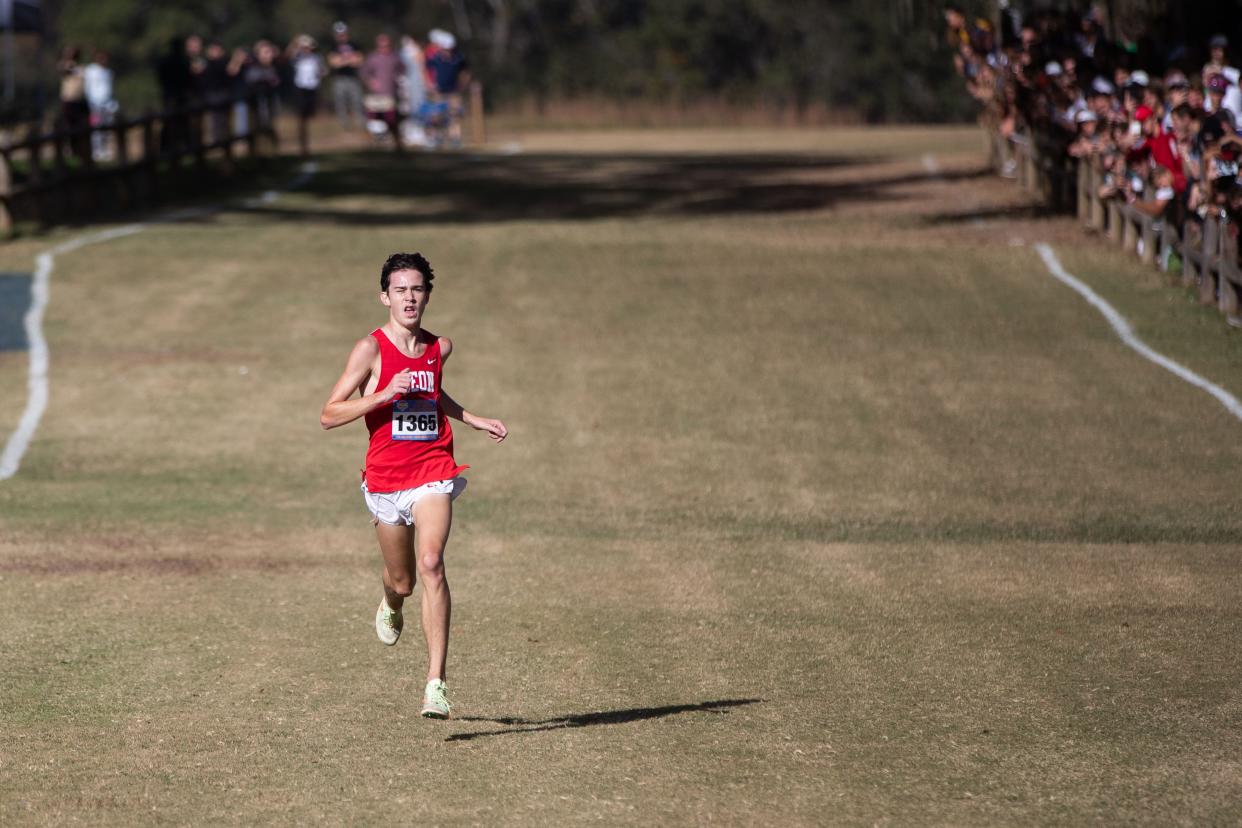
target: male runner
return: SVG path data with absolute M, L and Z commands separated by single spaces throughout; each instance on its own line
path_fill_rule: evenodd
M 472 415 L 441 388 L 443 365 L 452 353 L 452 341 L 424 330 L 422 324 L 434 277 L 432 267 L 420 253 L 391 254 L 380 271 L 381 303 L 389 309 L 388 322 L 357 342 L 322 411 L 320 425 L 329 430 L 364 416 L 371 436 L 361 490 L 374 519 L 383 562 L 383 595 L 374 624 L 381 643 L 395 645 L 403 627 L 402 606 L 418 579 L 422 581 L 421 620 L 430 662 L 421 714 L 427 718 L 449 719 L 451 709 L 445 684 L 451 599 L 442 561 L 451 525 L 452 501 L 464 489 L 466 481 L 457 475 L 468 466 L 458 466 L 454 460 L 452 431 L 447 418 L 453 418 L 484 432 L 498 444 L 508 435 L 502 421 Z

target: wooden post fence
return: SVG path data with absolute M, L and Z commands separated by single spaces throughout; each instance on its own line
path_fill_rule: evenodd
M 1053 151 L 1028 135 L 1015 135 L 1006 141 L 996 132 L 991 137 L 990 163 L 1001 164 L 1002 146 L 1012 153 L 1020 186 L 1055 208 L 1073 206 L 1077 217 L 1084 226 L 1103 235 L 1109 242 L 1138 257 L 1145 264 L 1175 273 L 1179 259 L 1181 284 L 1194 289 L 1201 304 L 1217 306 L 1232 326 L 1242 326 L 1242 269 L 1239 265 L 1237 228 L 1222 214 L 1213 214 L 1179 227 L 1166 217 L 1153 217 L 1116 198 L 1100 198 L 1100 190 L 1105 180 L 1101 171 L 1091 162 L 1052 156 Z
M 483 86 L 477 79 L 469 83 L 469 126 L 470 142 L 474 145 L 480 146 L 486 143 L 486 133 L 483 92 Z
M 278 140 L 273 124 L 274 96 L 254 94 L 234 100 L 197 105 L 128 119 L 120 118 L 110 124 L 47 132 L 33 126 L 22 139 L 0 144 L 0 232 L 10 232 L 15 220 L 25 218 L 49 221 L 94 210 L 119 207 L 132 208 L 159 201 L 161 174 L 178 169 L 188 159 L 197 169 L 205 169 L 210 157 L 220 157 L 229 171 L 236 143 L 244 143 L 251 158 L 274 154 Z M 94 137 L 103 133 L 112 157 L 96 161 L 92 152 Z M 235 104 L 243 102 L 250 115 L 244 131 L 229 116 Z M 130 146 L 131 135 L 138 135 L 137 146 Z M 222 112 L 225 117 L 211 117 Z

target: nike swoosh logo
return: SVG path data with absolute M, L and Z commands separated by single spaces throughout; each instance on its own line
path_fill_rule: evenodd
M 435 359 L 428 359 L 428 364 L 434 364 L 437 360 Z

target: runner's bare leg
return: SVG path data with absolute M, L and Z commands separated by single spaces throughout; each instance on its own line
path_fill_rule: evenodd
M 451 611 L 451 596 L 444 569 L 443 557 L 452 523 L 452 503 L 449 495 L 431 494 L 422 498 L 415 506 L 417 575 L 422 584 L 421 607 L 422 626 L 428 649 L 428 680 L 445 679 Z
M 384 564 L 383 583 L 386 600 L 390 609 L 400 610 L 406 596 L 412 594 L 416 580 L 414 560 L 415 538 L 415 530 L 413 526 L 399 525 L 393 526 L 381 522 L 376 524 L 376 531 Z

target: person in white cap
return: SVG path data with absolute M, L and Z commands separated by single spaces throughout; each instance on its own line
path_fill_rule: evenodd
M 428 35 L 431 45 L 427 50 L 425 60 L 433 98 L 448 105 L 449 117 L 449 141 L 455 145 L 461 144 L 462 93 L 469 82 L 468 63 L 456 48 L 456 38 L 450 33 L 434 28 Z
M 1082 110 L 1076 113 L 1075 119 L 1078 130 L 1078 136 L 1068 149 L 1068 153 L 1071 157 L 1080 158 L 1097 154 L 1102 147 L 1101 137 L 1098 131 L 1098 120 L 1095 114 L 1089 110 Z
M 1114 87 L 1108 80 L 1102 77 L 1097 77 L 1092 84 L 1088 99 L 1090 109 L 1096 116 L 1097 120 L 1101 125 L 1113 119 L 1117 111 L 1115 98 L 1113 97 Z
M 430 31 L 428 37 L 431 43 L 440 49 L 451 50 L 455 48 L 456 44 L 455 36 L 444 30 L 436 28 Z

